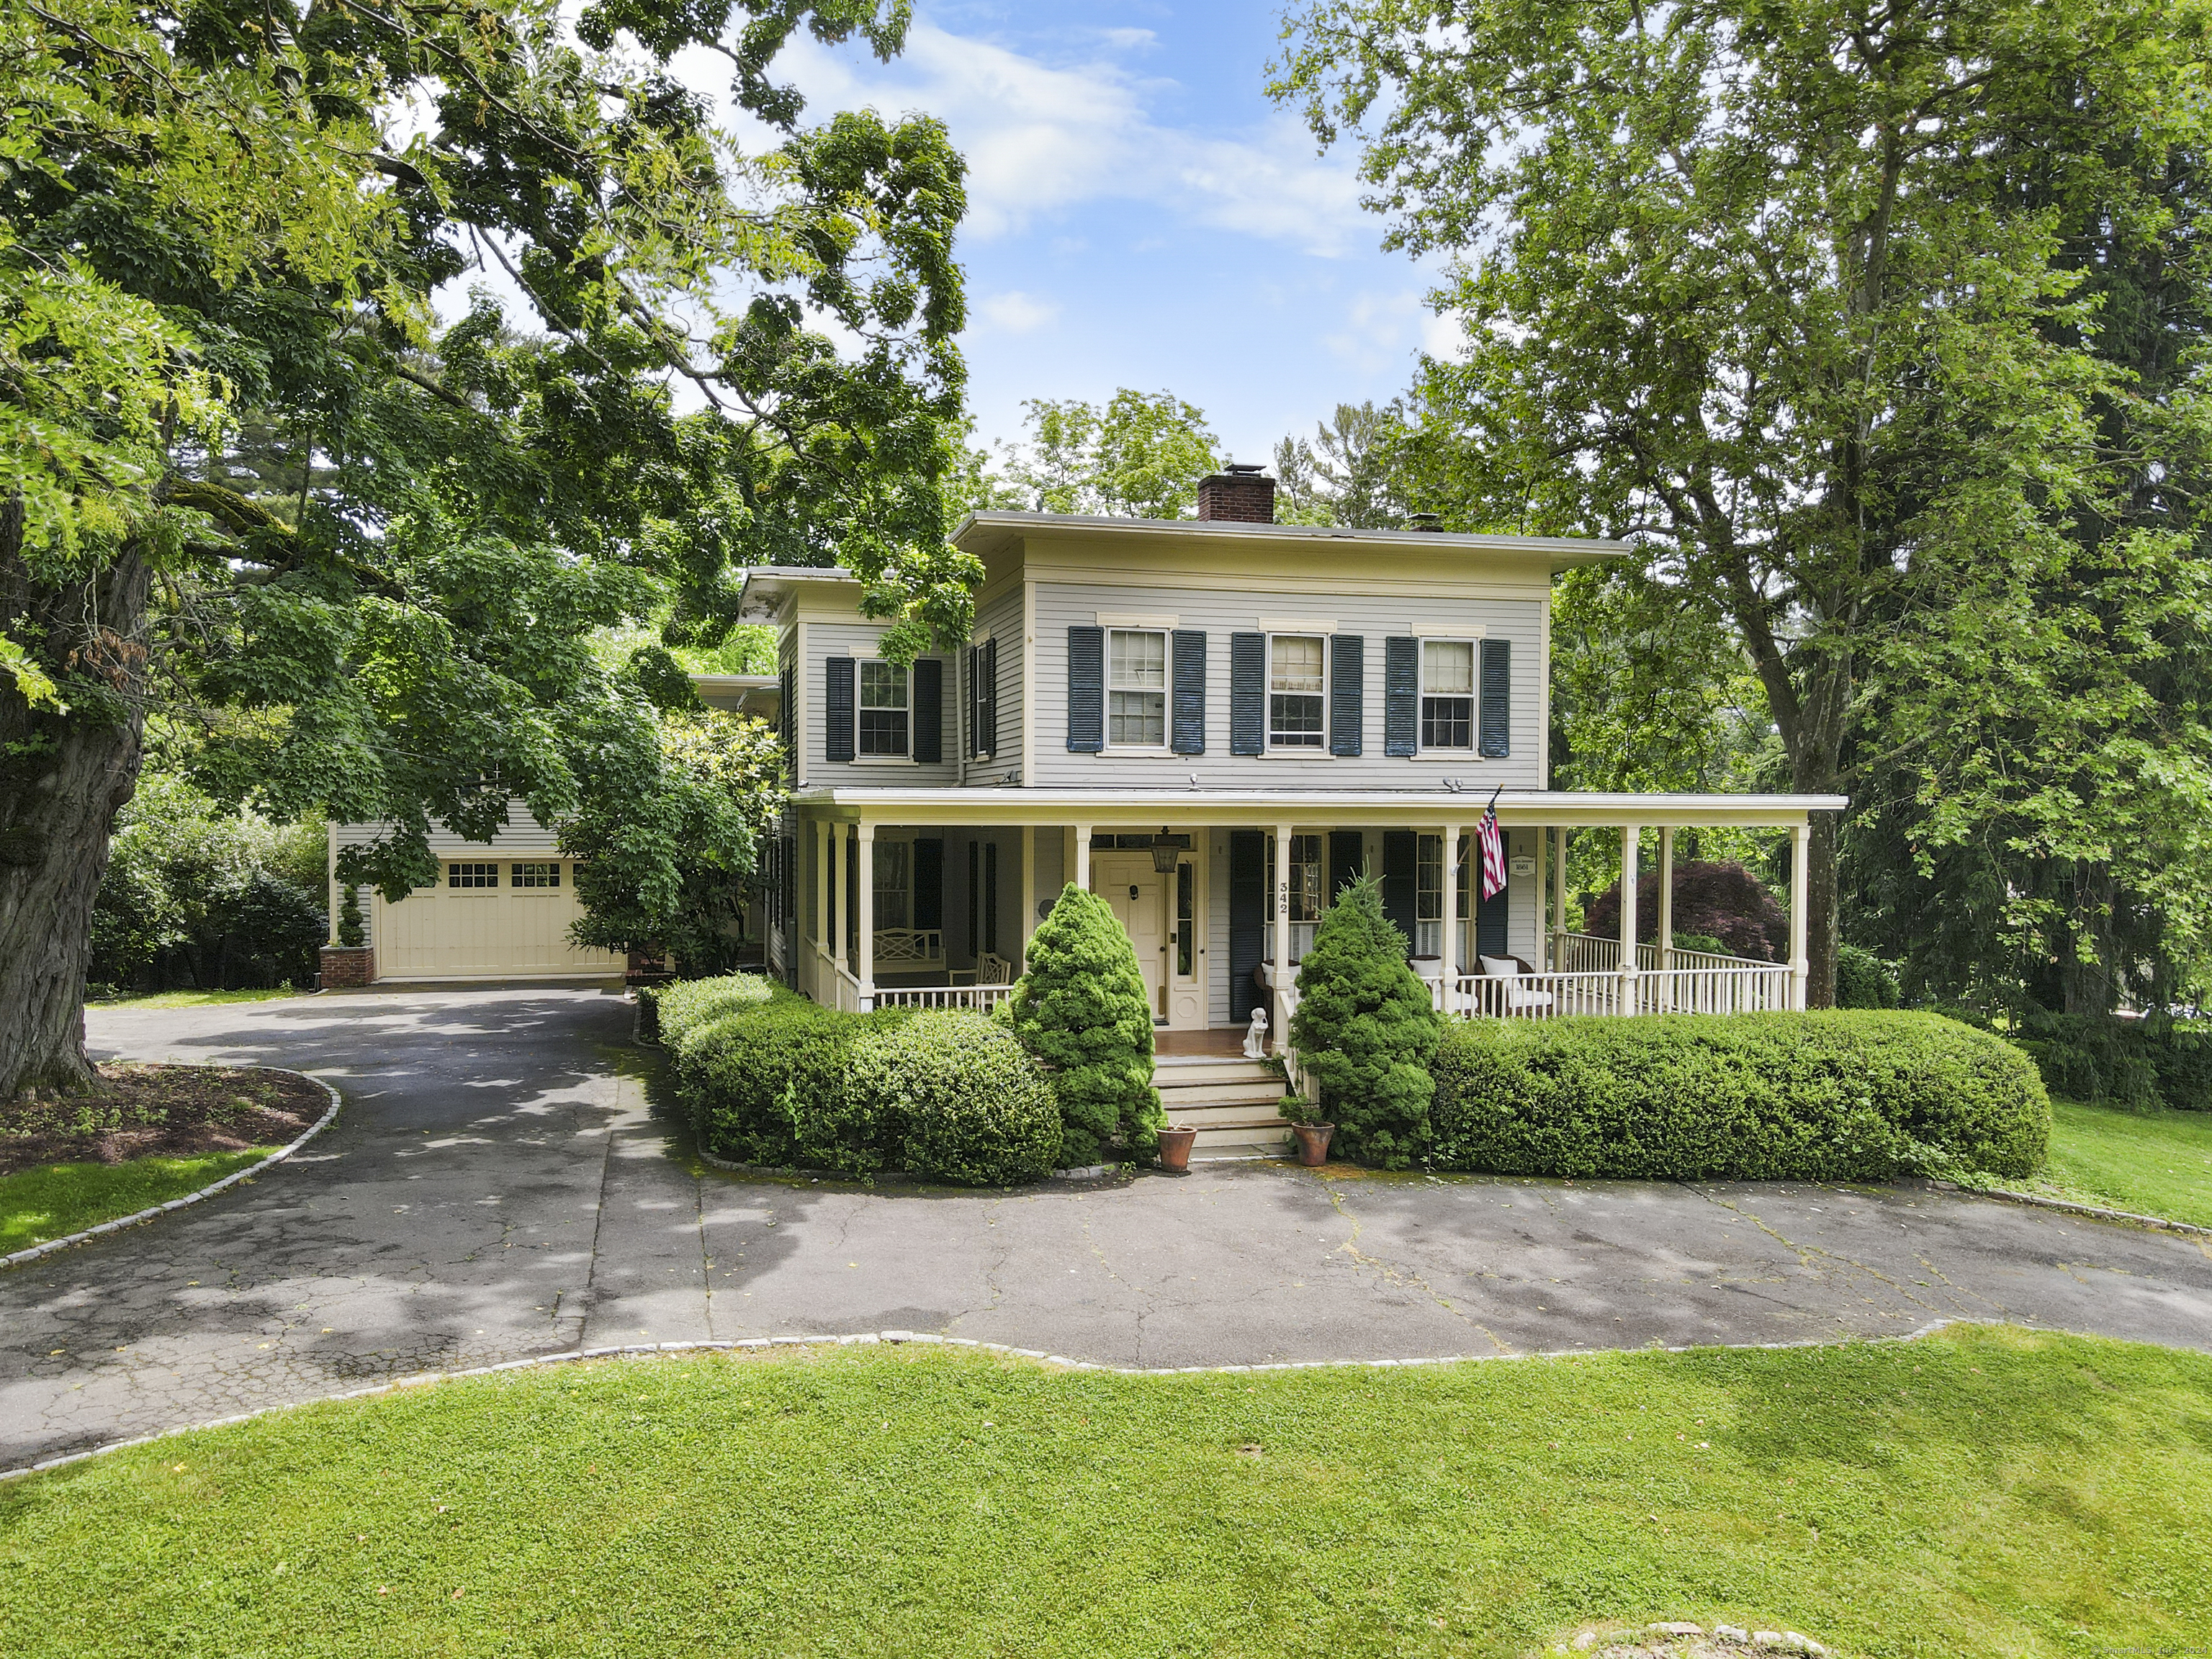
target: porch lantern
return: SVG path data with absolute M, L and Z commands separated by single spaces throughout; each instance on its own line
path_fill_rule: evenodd
M 1151 845 L 1152 858 L 1156 872 L 1164 875 L 1174 873 L 1186 848 L 1182 838 L 1172 836 L 1164 825 L 1162 831 L 1152 839 Z

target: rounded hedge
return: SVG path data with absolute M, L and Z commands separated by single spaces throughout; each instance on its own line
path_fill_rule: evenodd
M 1933 1014 L 1856 1012 L 1455 1022 L 1430 1062 L 1437 1084 L 1429 1160 L 1437 1166 L 1510 1174 L 1607 1178 L 1880 1181 L 1905 1174 L 1969 1170 L 2014 1177 L 2030 1173 L 2045 1161 L 2051 1126 L 2050 1103 L 2033 1063 L 2001 1038 Z
M 848 1097 L 870 1102 L 883 1123 L 899 1125 L 899 1147 L 904 1169 L 917 1176 L 969 1185 L 1002 1185 L 1039 1177 L 1051 1170 L 1061 1151 L 1060 1109 L 1044 1070 L 1009 1032 L 979 1013 L 945 1012 L 920 1014 L 892 1030 L 873 1032 L 854 1047 Z

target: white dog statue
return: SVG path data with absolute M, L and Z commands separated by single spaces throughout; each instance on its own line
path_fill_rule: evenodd
M 1269 1021 L 1267 1012 L 1263 1008 L 1255 1008 L 1251 1013 L 1249 1024 L 1243 1044 L 1243 1054 L 1246 1059 L 1259 1060 L 1266 1058 L 1266 1041 Z

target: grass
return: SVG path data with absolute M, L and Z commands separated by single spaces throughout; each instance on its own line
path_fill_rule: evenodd
M 1120 1377 L 939 1348 L 881 1347 L 605 1361 L 460 1380 L 198 1431 L 0 1486 L 0 1650 L 14 1656 L 277 1652 L 291 1655 L 1510 1655 L 1538 1652 L 1589 1620 L 1679 1618 L 1807 1631 L 1844 1656 L 2074 1655 L 2197 1650 L 2212 1626 L 2212 1356 L 2001 1328 L 1956 1328 L 1915 1343 L 1607 1355 L 1428 1368 Z
M 2157 1109 L 2138 1110 L 2054 1100 L 2050 1160 L 2035 1179 L 2002 1184 L 2067 1199 L 2212 1227 L 2212 1113 Z
M 89 1161 L 50 1164 L 0 1176 L 0 1255 L 5 1255 L 183 1196 L 264 1158 L 276 1148 L 266 1146 L 189 1157 L 149 1156 L 112 1164 Z
M 303 991 L 282 988 L 228 990 L 178 990 L 105 999 L 91 1006 L 103 1008 L 164 1009 L 219 1006 L 285 999 L 308 994 Z

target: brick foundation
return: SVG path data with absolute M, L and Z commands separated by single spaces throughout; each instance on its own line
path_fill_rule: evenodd
M 321 989 L 364 988 L 373 983 L 376 978 L 375 953 L 373 946 L 351 947 L 327 945 L 321 948 L 319 980 Z

